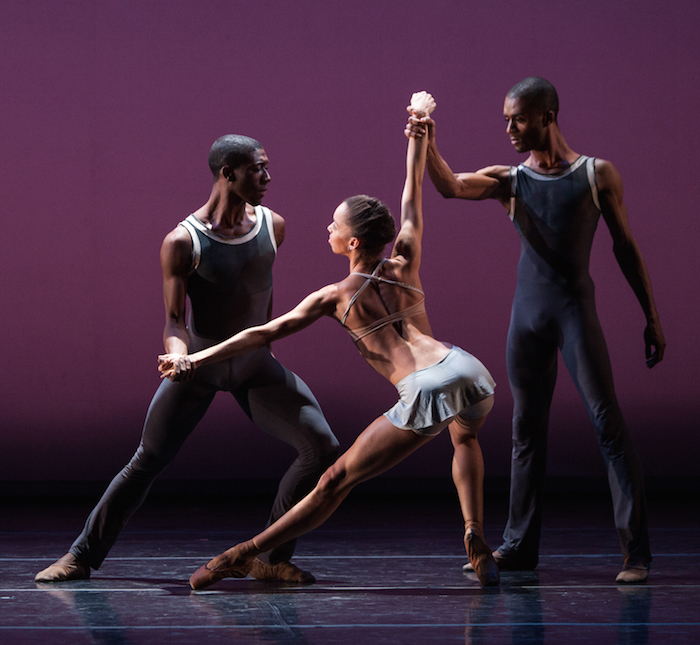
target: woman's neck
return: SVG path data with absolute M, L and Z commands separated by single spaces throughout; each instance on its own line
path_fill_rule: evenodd
M 381 254 L 369 256 L 358 255 L 349 257 L 350 265 L 350 273 L 356 272 L 367 273 L 371 273 L 383 258 Z

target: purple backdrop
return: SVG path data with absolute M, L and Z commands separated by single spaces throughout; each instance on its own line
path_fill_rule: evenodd
M 427 89 L 436 96 L 439 148 L 456 171 L 519 161 L 504 132 L 502 104 L 506 90 L 532 73 L 550 79 L 560 91 L 562 129 L 574 151 L 611 159 L 622 173 L 632 228 L 647 260 L 669 346 L 666 360 L 650 372 L 644 366 L 642 312 L 614 261 L 608 232 L 601 224 L 592 261 L 601 317 L 610 348 L 619 396 L 649 476 L 695 475 L 698 447 L 698 347 L 691 321 L 698 320 L 699 231 L 693 174 L 679 169 L 698 149 L 698 2 L 684 0 L 660 7 L 623 0 L 472 3 L 459 0 L 331 3 L 318 0 L 235 2 L 228 0 L 0 1 L 0 61 L 0 178 L 3 359 L 0 478 L 6 480 L 86 480 L 110 478 L 136 448 L 146 408 L 159 381 L 154 361 L 161 348 L 163 313 L 158 255 L 162 237 L 209 196 L 210 180 L 206 159 L 210 143 L 222 133 L 239 132 L 261 139 L 271 160 L 272 183 L 266 204 L 287 218 L 288 234 L 276 264 L 275 312 L 282 313 L 312 289 L 342 277 L 348 266 L 326 249 L 326 226 L 339 200 L 362 191 L 384 198 L 396 212 L 403 179 L 405 106 L 413 90 Z M 425 199 L 427 222 L 423 275 L 435 334 L 471 350 L 487 364 L 499 383 L 496 409 L 482 435 L 488 475 L 508 475 L 511 402 L 504 362 L 504 349 L 519 241 L 499 204 L 444 201 L 428 183 Z M 394 400 L 393 388 L 368 369 L 339 325 L 326 319 L 295 338 L 276 343 L 275 353 L 311 385 L 344 447 Z M 230 398 L 222 395 L 165 476 L 173 478 L 276 476 L 291 453 L 255 430 Z M 594 437 L 568 374 L 562 368 L 552 416 L 550 474 L 596 476 L 603 472 Z M 449 441 L 445 435 L 393 471 L 393 475 L 448 475 Z

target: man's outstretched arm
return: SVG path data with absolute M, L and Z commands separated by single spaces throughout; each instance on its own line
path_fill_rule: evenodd
M 482 169 L 476 172 L 454 173 L 439 152 L 436 143 L 436 128 L 435 121 L 429 117 L 420 118 L 412 113 L 409 106 L 410 117 L 405 129 L 406 137 L 418 138 L 428 136 L 428 143 L 426 165 L 431 180 L 440 194 L 446 198 L 457 198 L 471 200 L 481 200 L 489 198 L 497 199 L 503 202 L 507 201 L 507 183 L 509 178 L 507 166 L 494 166 Z
M 613 238 L 613 250 L 617 261 L 626 279 L 632 288 L 646 316 L 647 324 L 644 334 L 647 365 L 650 369 L 663 359 L 666 345 L 653 295 L 651 284 L 646 265 L 640 250 L 630 230 L 627 213 L 623 200 L 623 185 L 620 175 L 611 162 L 598 159 L 596 163 L 596 178 L 598 185 L 601 211 Z

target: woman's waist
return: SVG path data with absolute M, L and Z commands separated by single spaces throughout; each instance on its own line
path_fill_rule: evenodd
M 450 352 L 452 345 L 448 343 L 444 343 L 430 336 L 414 332 L 408 340 L 401 337 L 401 342 L 394 345 L 383 343 L 375 347 L 373 343 L 366 343 L 358 344 L 358 348 L 369 365 L 394 385 L 413 372 L 429 367 L 440 361 Z

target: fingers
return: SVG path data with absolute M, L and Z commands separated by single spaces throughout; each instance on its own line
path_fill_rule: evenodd
M 659 342 L 651 341 L 646 343 L 646 347 L 645 350 L 647 367 L 651 369 L 662 360 L 665 352 L 665 342 Z
M 658 361 L 657 357 L 658 355 L 658 348 L 652 340 L 645 338 L 645 350 L 646 364 L 648 368 L 652 368 Z
M 413 138 L 418 139 L 422 138 L 426 132 L 411 128 L 407 126 L 404 131 L 405 136 L 409 138 Z
M 644 332 L 645 347 L 646 363 L 648 368 L 652 368 L 662 360 L 665 352 L 666 344 L 663 334 L 658 324 L 648 324 Z
M 190 380 L 194 374 L 195 367 L 192 363 L 190 357 L 186 355 L 168 354 L 158 356 L 158 368 L 161 374 L 161 378 L 167 378 L 175 382 L 180 382 Z
M 664 352 L 664 348 L 657 347 L 653 352 L 650 348 L 647 352 L 647 358 L 646 363 L 648 368 L 650 369 L 660 362 L 663 358 Z
M 434 121 L 429 117 L 419 117 L 414 114 L 412 114 L 409 118 L 404 131 L 405 135 L 409 138 L 414 138 L 419 139 L 428 134 L 430 127 L 434 126 Z

